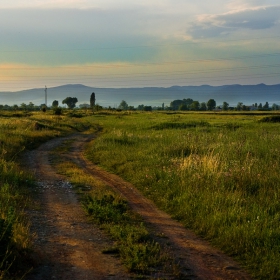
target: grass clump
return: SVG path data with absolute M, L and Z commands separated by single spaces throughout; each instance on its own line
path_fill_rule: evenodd
M 118 252 L 123 262 L 128 269 L 133 272 L 147 273 L 151 267 L 159 266 L 162 258 L 159 244 L 153 241 L 140 218 L 130 211 L 126 201 L 110 192 L 108 193 L 96 193 L 86 196 L 83 203 L 84 206 L 89 215 L 111 235 L 116 242 L 114 249 L 114 252 Z

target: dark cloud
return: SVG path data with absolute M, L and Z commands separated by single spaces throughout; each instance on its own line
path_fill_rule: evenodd
M 273 27 L 279 23 L 280 15 L 280 6 L 270 6 L 268 7 L 261 7 L 255 8 L 236 11 L 231 12 L 219 15 L 208 15 L 202 16 L 198 18 L 197 22 L 193 23 L 188 31 L 192 36 L 194 38 L 198 38 L 215 37 L 227 34 L 238 29 L 250 29 L 254 30 L 267 29 Z

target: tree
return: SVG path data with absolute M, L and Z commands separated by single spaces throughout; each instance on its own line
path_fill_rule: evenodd
M 200 110 L 202 111 L 206 111 L 207 109 L 206 103 L 204 102 L 203 101 L 200 105 Z
M 190 104 L 190 108 L 189 106 L 190 110 L 197 111 L 199 110 L 200 104 L 198 101 L 194 101 Z
M 142 104 L 140 105 L 138 105 L 137 110 L 143 111 L 144 109 L 144 105 Z
M 187 111 L 188 110 L 188 106 L 186 104 L 182 103 L 179 107 L 178 109 L 181 111 Z
M 223 102 L 222 109 L 223 111 L 227 111 L 229 107 L 229 104 L 227 102 Z
M 34 104 L 31 102 L 29 102 L 28 106 L 27 106 L 29 110 L 33 110 L 34 108 Z
M 122 110 L 127 110 L 128 109 L 128 105 L 126 101 L 122 100 L 119 106 L 117 107 Z
M 152 111 L 152 106 L 144 106 L 144 111 Z
M 76 105 L 76 104 L 78 101 L 79 100 L 75 97 L 69 97 L 65 98 L 62 102 L 62 104 L 67 104 L 67 105 L 69 109 L 73 109 Z
M 274 103 L 272 106 L 272 110 L 279 110 L 279 105 L 278 105 Z
M 20 108 L 24 110 L 25 111 L 27 107 L 28 106 L 24 103 L 21 103 L 20 106 Z
M 95 98 L 95 93 L 93 92 L 90 97 L 90 107 L 93 108 L 94 108 L 96 99 Z
M 262 110 L 263 107 L 261 102 L 258 106 L 258 109 L 261 110 Z
M 208 99 L 207 106 L 208 111 L 209 110 L 213 110 L 216 106 L 216 101 L 214 99 L 210 99 L 209 101 Z
M 236 110 L 241 111 L 242 109 L 243 103 L 242 102 L 238 102 L 237 107 L 236 105 Z
M 269 110 L 267 109 L 269 109 L 269 105 L 267 101 L 264 106 L 263 104 L 263 109 Z
M 172 110 L 182 110 L 179 108 L 183 105 L 186 105 L 182 108 L 188 108 L 186 109 L 182 109 L 184 110 L 188 110 L 190 105 L 193 103 L 193 100 L 189 98 L 187 99 L 179 100 L 175 100 L 170 103 L 170 106 Z
M 54 100 L 52 103 L 52 107 L 55 107 L 53 108 L 58 107 L 59 103 L 57 100 Z

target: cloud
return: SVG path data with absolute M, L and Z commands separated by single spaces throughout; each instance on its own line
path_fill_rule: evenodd
M 223 14 L 215 15 L 201 15 L 197 17 L 197 21 L 192 24 L 189 30 L 190 33 L 193 38 L 204 38 L 215 37 L 227 34 L 239 29 L 245 29 L 258 30 L 271 28 L 279 23 L 280 15 L 280 5 L 274 6 L 264 6 L 252 8 L 246 8 L 244 9 L 239 6 L 239 8 L 229 12 Z

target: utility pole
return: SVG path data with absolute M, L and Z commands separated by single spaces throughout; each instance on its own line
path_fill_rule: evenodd
M 47 86 L 45 86 L 45 105 L 47 108 Z

